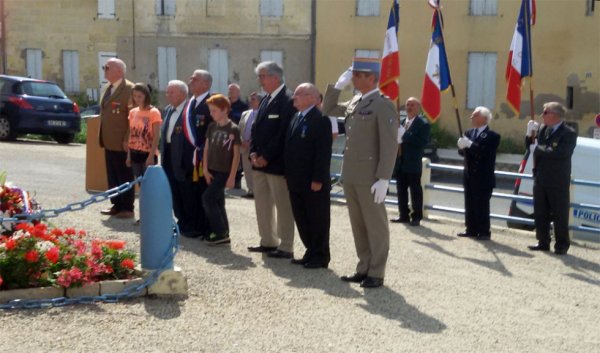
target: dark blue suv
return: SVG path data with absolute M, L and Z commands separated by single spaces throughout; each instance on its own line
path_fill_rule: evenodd
M 18 134 L 30 133 L 51 135 L 59 144 L 67 144 L 73 141 L 75 134 L 80 132 L 81 120 L 79 107 L 65 95 L 58 85 L 52 82 L 22 77 L 0 75 L 0 141 L 14 140 Z

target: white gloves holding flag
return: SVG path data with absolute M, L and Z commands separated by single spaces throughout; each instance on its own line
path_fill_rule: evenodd
M 463 149 L 471 147 L 472 143 L 473 143 L 471 140 L 464 136 L 461 136 L 457 141 L 457 145 L 459 149 Z
M 401 125 L 398 129 L 398 134 L 397 141 L 399 145 L 402 141 L 402 138 L 404 134 L 406 131 L 406 129 Z
M 341 74 L 334 86 L 337 89 L 342 90 L 346 87 L 351 83 L 352 75 L 352 67 L 349 67 L 348 69 Z
M 389 180 L 382 179 L 378 179 L 372 186 L 370 190 L 371 192 L 374 196 L 374 203 L 379 204 L 385 201 L 385 198 L 387 194 L 389 182 Z
M 527 125 L 526 136 L 529 137 L 533 136 L 537 132 L 539 128 L 539 123 L 533 120 L 530 120 Z

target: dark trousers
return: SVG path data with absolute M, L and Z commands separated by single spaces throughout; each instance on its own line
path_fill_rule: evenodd
M 568 230 L 570 196 L 568 186 L 564 187 L 544 187 L 534 182 L 533 192 L 534 210 L 534 215 L 536 231 L 536 238 L 541 245 L 549 245 L 551 240 L 550 237 L 550 222 L 554 222 L 555 249 L 565 250 L 570 247 L 570 240 Z
M 194 214 L 193 218 L 194 222 L 194 231 L 204 236 L 209 235 L 212 231 L 203 206 L 203 195 L 206 190 L 208 186 L 204 177 L 203 176 L 197 181 L 192 183 L 192 192 L 195 205 L 194 208 Z
M 494 188 L 477 185 L 467 180 L 463 180 L 464 192 L 465 216 L 466 233 L 475 236 L 480 234 L 483 235 L 490 235 L 490 201 L 493 189 Z
M 167 176 L 171 190 L 172 195 L 173 209 L 180 231 L 186 233 L 190 233 L 195 231 L 195 218 L 196 212 L 195 208 L 197 203 L 194 198 L 192 178 L 191 174 L 182 181 L 176 179 L 174 173 L 171 169 L 172 162 L 171 160 L 170 145 L 165 143 L 165 148 L 163 154 L 163 168 Z
M 303 257 L 304 261 L 328 264 L 330 260 L 329 238 L 330 234 L 330 191 L 324 188 L 318 192 L 314 192 L 310 191 L 306 192 L 289 192 L 293 215 L 298 229 L 301 240 L 306 248 L 306 252 Z
M 399 217 L 402 219 L 407 220 L 411 219 L 420 221 L 423 217 L 423 192 L 421 184 L 421 173 L 408 173 L 398 172 L 396 179 L 398 194 L 398 199 Z M 412 212 L 409 211 L 408 202 L 408 191 L 410 188 L 410 196 Z
M 121 151 L 115 151 L 105 150 L 105 159 L 108 183 L 109 188 L 113 188 L 127 182 L 130 182 L 134 180 L 132 169 L 126 166 L 127 152 Z M 133 188 L 128 191 L 118 196 L 111 198 L 112 208 L 118 212 L 125 211 L 134 211 L 134 204 L 135 194 Z
M 202 204 L 208 221 L 213 232 L 218 235 L 228 235 L 229 231 L 229 225 L 225 207 L 225 187 L 229 174 L 229 173 L 210 171 L 213 177 L 212 182 L 207 187 L 202 196 Z

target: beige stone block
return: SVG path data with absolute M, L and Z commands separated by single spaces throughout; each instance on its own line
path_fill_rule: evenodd
M 140 285 L 145 281 L 141 278 L 135 278 L 137 279 L 125 280 L 113 280 L 100 282 L 100 295 L 114 294 L 118 294 L 122 292 L 126 288 Z M 145 296 L 147 293 L 147 288 L 143 288 L 137 296 Z
M 67 288 L 66 291 L 66 296 L 70 298 L 72 298 L 84 296 L 98 296 L 100 293 L 100 284 L 98 283 L 91 283 L 85 285 L 81 287 L 71 288 Z
M 6 303 L 12 300 L 17 299 L 27 300 L 38 299 L 47 299 L 61 297 L 65 296 L 64 288 L 48 287 L 42 287 L 40 288 L 14 289 L 12 290 L 0 290 L 0 303 Z
M 154 294 L 161 295 L 187 295 L 188 289 L 187 280 L 179 267 L 176 267 L 172 270 L 166 270 L 162 272 L 157 280 L 153 285 L 148 288 L 148 294 L 150 295 Z

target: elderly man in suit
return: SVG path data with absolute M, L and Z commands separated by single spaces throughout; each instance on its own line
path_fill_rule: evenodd
M 533 155 L 533 171 L 534 181 L 533 190 L 534 210 L 537 244 L 528 247 L 533 251 L 550 251 L 550 223 L 553 222 L 555 239 L 554 252 L 558 255 L 564 255 L 569 251 L 570 243 L 568 227 L 570 200 L 570 194 L 571 158 L 577 142 L 577 135 L 573 129 L 565 124 L 564 119 L 567 110 L 563 105 L 557 102 L 550 102 L 543 105 L 543 126 L 539 129 L 539 124 L 533 120 L 528 123 L 527 130 L 526 144 Z
M 322 116 L 316 105 L 320 102 L 320 96 L 316 87 L 310 83 L 303 83 L 298 86 L 293 94 L 294 105 L 298 112 L 291 121 L 287 131 L 284 151 L 285 167 L 285 176 L 289 192 L 294 217 L 301 239 L 306 249 L 305 253 L 301 259 L 293 259 L 292 263 L 302 265 L 306 268 L 327 268 L 330 260 L 329 239 L 330 217 L 330 162 L 332 150 L 332 142 L 331 123 L 327 117 Z
M 294 222 L 289 195 L 284 177 L 284 169 L 283 150 L 286 131 L 292 117 L 296 113 L 291 96 L 283 81 L 283 70 L 276 62 L 266 61 L 259 64 L 255 70 L 260 83 L 267 95 L 261 100 L 251 133 L 250 159 L 254 170 L 254 193 L 258 227 L 261 240 L 258 246 L 247 247 L 250 252 L 265 252 L 272 258 L 293 258 Z
M 250 95 L 248 100 L 250 109 L 243 112 L 240 121 L 239 127 L 241 135 L 241 143 L 240 152 L 242 161 L 242 165 L 248 191 L 241 197 L 250 199 L 254 197 L 254 190 L 252 165 L 250 162 L 250 157 L 251 131 L 262 96 L 259 92 L 252 92 Z
M 104 87 L 100 105 L 100 125 L 99 140 L 100 146 L 104 148 L 105 154 L 106 169 L 109 188 L 114 188 L 124 183 L 134 181 L 133 172 L 126 164 L 129 134 L 129 123 L 128 118 L 129 110 L 132 105 L 131 95 L 134 84 L 125 79 L 126 67 L 125 63 L 117 58 L 110 58 L 103 67 L 105 77 L 109 83 Z M 134 189 L 130 190 L 118 196 L 111 198 L 112 207 L 101 211 L 102 214 L 114 216 L 118 218 L 134 218 Z
M 212 76 L 208 71 L 202 70 L 195 70 L 189 79 L 188 83 L 189 89 L 192 95 L 186 108 L 186 116 L 187 120 L 186 125 L 189 129 L 185 129 L 186 137 L 195 147 L 193 159 L 194 163 L 194 168 L 192 178 L 192 191 L 194 195 L 195 204 L 193 206 L 194 217 L 195 223 L 192 230 L 187 235 L 193 237 L 207 238 L 211 232 L 210 226 L 201 203 L 203 193 L 208 188 L 205 179 L 202 174 L 202 162 L 203 150 L 206 138 L 206 132 L 209 125 L 213 120 L 206 102 L 211 95 L 210 90 L 213 81 Z
M 396 223 L 409 223 L 410 226 L 419 226 L 423 216 L 423 192 L 421 183 L 422 167 L 422 158 L 424 154 L 424 150 L 430 138 L 430 126 L 426 119 L 420 114 L 421 105 L 418 99 L 414 97 L 409 97 L 406 102 L 406 106 L 407 117 L 401 121 L 398 133 L 399 152 L 396 162 L 395 170 L 398 195 L 398 199 L 399 217 L 390 221 Z M 408 191 L 410 188 L 410 195 L 412 212 L 409 213 L 408 200 Z
M 183 130 L 183 121 L 184 111 L 187 105 L 188 87 L 184 81 L 174 80 L 168 83 L 166 97 L 169 104 L 163 112 L 165 119 L 161 129 L 161 142 L 160 147 L 161 163 L 169 181 L 172 193 L 174 215 L 178 221 L 179 229 L 184 236 L 193 236 L 195 221 L 194 206 L 196 202 L 192 193 L 193 158 L 194 146 L 185 138 Z
M 490 201 L 495 182 L 495 176 L 494 172 L 497 148 L 500 142 L 500 135 L 490 129 L 488 125 L 492 118 L 492 114 L 487 107 L 478 107 L 472 112 L 471 119 L 473 128 L 465 132 L 464 136 L 458 139 L 457 144 L 460 153 L 464 158 L 463 184 L 464 188 L 465 217 L 466 231 L 457 234 L 461 237 L 471 237 L 477 240 L 489 240 L 491 235 L 490 230 Z
M 398 114 L 392 102 L 380 94 L 377 85 L 379 77 L 379 60 L 360 58 L 355 58 L 352 67 L 342 74 L 335 85 L 327 87 L 323 104 L 323 113 L 332 116 L 346 116 L 346 143 L 342 171 L 343 184 L 357 253 L 359 260 L 354 275 L 340 277 L 344 281 L 361 283 L 361 287 L 372 288 L 383 286 L 385 270 L 389 248 L 389 227 L 384 203 L 397 152 L 397 136 L 399 124 Z M 340 91 L 351 82 L 358 93 L 349 102 L 338 103 Z

